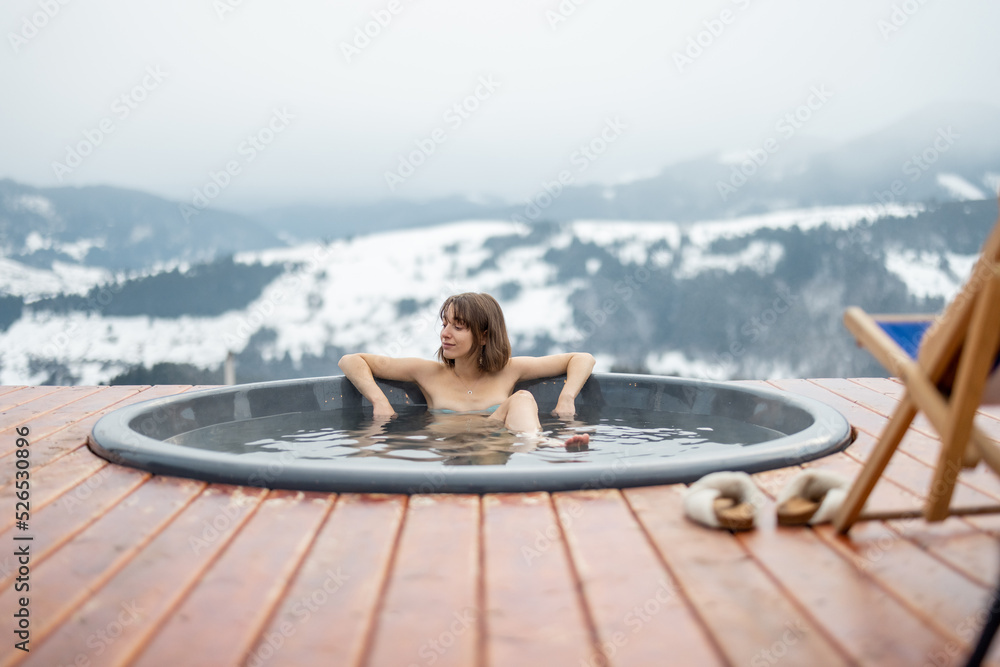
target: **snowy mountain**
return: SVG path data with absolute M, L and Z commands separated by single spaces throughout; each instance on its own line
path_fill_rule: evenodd
M 431 358 L 437 348 L 438 308 L 445 296 L 462 291 L 487 291 L 503 304 L 515 355 L 587 349 L 599 359 L 599 370 L 630 369 L 713 379 L 877 375 L 883 370 L 855 346 L 839 321 L 845 306 L 855 304 L 876 312 L 935 311 L 960 287 L 998 211 L 995 201 L 819 207 L 692 223 L 583 219 L 526 225 L 506 220 L 474 220 L 281 247 L 250 249 L 189 266 L 179 264 L 127 274 L 75 261 L 65 247 L 49 266 L 27 265 L 24 252 L 4 259 L 0 276 L 0 384 L 82 383 L 166 381 L 217 382 L 227 353 L 236 355 L 238 381 L 334 373 L 341 353 L 357 350 Z
M 935 312 L 959 288 L 997 215 L 996 193 L 1000 187 L 1000 112 L 989 107 L 949 106 L 925 110 L 867 137 L 833 147 L 808 138 L 786 119 L 762 131 L 758 145 L 669 166 L 656 175 L 600 186 L 552 173 L 525 202 L 456 197 L 419 203 L 402 201 L 283 208 L 240 215 L 112 187 L 38 188 L 0 179 L 0 384 L 219 383 L 227 354 L 235 355 L 238 381 L 340 373 L 335 363 L 344 352 L 360 350 L 431 358 L 437 347 L 438 307 L 446 295 L 466 290 L 490 292 L 504 305 L 515 354 L 584 350 L 596 354 L 600 370 L 631 370 L 717 379 L 882 375 L 882 368 L 856 347 L 839 320 L 845 307 L 857 304 L 873 312 Z
M 63 269 L 53 271 L 62 285 L 81 279 L 84 284 L 91 285 L 107 279 L 107 274 L 92 273 L 98 268 L 114 272 L 142 271 L 157 267 L 209 260 L 221 254 L 283 245 L 275 235 L 252 220 L 236 214 L 207 208 L 199 210 L 183 203 L 173 202 L 142 192 L 110 187 L 81 187 L 37 188 L 0 178 L 0 256 L 26 266 L 48 269 L 58 264 Z M 24 274 L 17 293 L 52 293 L 39 274 Z M 70 266 L 85 266 L 92 270 L 85 276 L 73 275 Z M 0 265 L 4 272 L 24 270 L 8 264 Z M 6 277 L 2 286 L 9 287 Z

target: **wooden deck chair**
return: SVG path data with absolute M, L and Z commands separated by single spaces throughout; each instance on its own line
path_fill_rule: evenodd
M 938 317 L 917 316 L 913 318 L 872 316 L 855 307 L 848 309 L 844 317 L 845 324 L 860 344 L 905 385 L 905 392 L 864 468 L 854 482 L 834 522 L 837 530 L 845 534 L 857 520 L 923 517 L 928 521 L 940 521 L 954 514 L 977 514 L 1000 511 L 1000 504 L 981 507 L 951 508 L 951 498 L 961 468 L 974 466 L 981 460 L 1000 475 L 1000 448 L 975 426 L 974 419 L 1000 348 L 1000 223 L 999 219 L 987 240 L 969 279 L 957 296 Z M 861 513 L 866 501 L 918 411 L 923 412 L 939 435 L 942 447 L 923 510 Z M 989 383 L 995 386 L 995 376 Z

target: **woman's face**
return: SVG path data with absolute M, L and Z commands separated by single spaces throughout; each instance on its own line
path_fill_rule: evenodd
M 453 360 L 467 356 L 477 347 L 475 337 L 469 327 L 454 320 L 453 306 L 449 306 L 444 317 L 440 338 L 444 358 Z

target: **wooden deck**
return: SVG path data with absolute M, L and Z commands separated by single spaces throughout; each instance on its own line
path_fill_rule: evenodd
M 583 492 L 469 495 L 377 495 L 308 493 L 218 485 L 145 473 L 107 463 L 87 450 L 84 439 L 99 415 L 128 403 L 192 389 L 177 386 L 119 387 L 0 387 L 0 484 L 4 507 L 0 555 L 3 663 L 39 665 L 457 665 L 752 665 L 960 665 L 976 636 L 1000 570 L 1000 516 L 953 518 L 933 526 L 917 520 L 860 524 L 844 539 L 829 528 L 776 528 L 771 504 L 756 530 L 736 535 L 698 527 L 681 516 L 681 485 Z M 824 401 L 843 412 L 860 433 L 850 449 L 812 464 L 855 475 L 900 394 L 900 384 L 886 379 L 779 380 L 770 384 Z M 928 486 L 938 444 L 927 422 L 916 422 L 875 493 L 873 507 L 915 506 Z M 26 427 L 30 444 L 30 520 L 27 532 L 15 527 L 16 427 Z M 981 468 L 963 474 L 957 502 L 1000 500 L 1000 480 Z M 30 653 L 14 649 L 19 597 L 28 597 Z M 14 592 L 19 565 L 15 548 L 30 548 L 30 592 Z M 796 468 L 754 476 L 772 499 Z M 983 429 L 1000 441 L 1000 410 L 981 413 Z

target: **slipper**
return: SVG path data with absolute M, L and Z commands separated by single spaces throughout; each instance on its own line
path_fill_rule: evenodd
M 807 469 L 791 480 L 777 497 L 777 514 L 779 525 L 815 525 L 833 520 L 845 498 L 851 483 L 846 477 L 837 473 L 816 469 Z
M 747 530 L 753 528 L 759 508 L 760 493 L 748 474 L 743 472 L 724 471 L 712 473 L 700 479 L 688 488 L 683 499 L 683 505 L 686 517 L 708 527 L 734 530 Z

